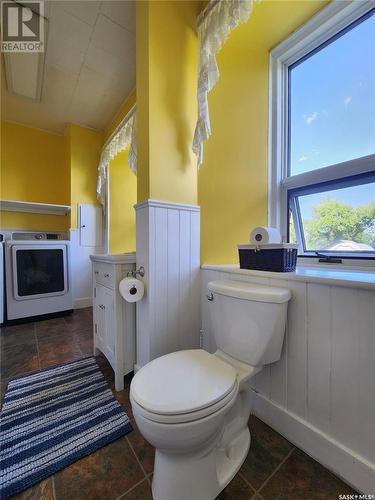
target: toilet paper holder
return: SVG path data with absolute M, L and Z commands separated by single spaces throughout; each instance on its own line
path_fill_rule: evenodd
M 142 266 L 139 267 L 139 268 L 133 271 L 129 271 L 127 274 L 127 277 L 131 277 L 135 278 L 138 276 L 139 276 L 143 278 L 145 275 L 145 268 Z

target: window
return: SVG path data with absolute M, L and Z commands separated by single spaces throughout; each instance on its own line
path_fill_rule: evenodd
M 284 240 L 298 243 L 300 256 L 315 256 L 319 253 L 346 258 L 375 259 L 375 59 L 373 51 L 375 40 L 375 11 L 369 2 L 353 2 L 345 5 L 341 2 L 334 2 L 271 52 L 270 133 L 270 224 L 281 228 Z

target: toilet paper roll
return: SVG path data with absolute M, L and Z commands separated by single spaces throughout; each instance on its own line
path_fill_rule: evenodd
M 250 235 L 250 242 L 255 245 L 259 245 L 273 243 L 281 243 L 282 240 L 280 232 L 277 228 L 269 227 L 265 227 L 261 226 L 263 227 L 258 227 L 253 230 Z
M 119 290 L 122 297 L 128 302 L 136 302 L 142 299 L 144 292 L 144 283 L 137 279 L 128 277 L 130 278 L 125 278 L 119 282 Z

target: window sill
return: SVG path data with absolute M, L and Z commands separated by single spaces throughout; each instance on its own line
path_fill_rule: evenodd
M 214 265 L 204 264 L 200 267 L 205 270 L 213 270 L 228 273 L 267 278 L 282 280 L 288 280 L 317 283 L 323 284 L 375 290 L 375 271 L 373 270 L 360 268 L 356 269 L 342 268 L 333 267 L 332 265 L 309 265 L 298 265 L 296 271 L 283 273 L 242 269 L 239 268 L 239 265 Z

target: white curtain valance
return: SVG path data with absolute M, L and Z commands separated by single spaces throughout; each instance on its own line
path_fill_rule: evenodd
M 108 170 L 110 162 L 115 158 L 117 154 L 123 151 L 130 146 L 128 161 L 130 169 L 136 174 L 137 170 L 136 142 L 135 112 L 133 112 L 129 118 L 121 125 L 104 147 L 101 153 L 98 171 L 97 193 L 97 197 L 105 210 L 106 206 L 106 188 L 108 177 Z
M 248 20 L 252 11 L 253 2 L 258 0 L 211 0 L 211 3 L 198 19 L 199 60 L 198 65 L 198 89 L 197 93 L 198 107 L 198 117 L 193 142 L 193 150 L 197 157 L 197 164 L 199 168 L 203 161 L 203 142 L 208 139 L 211 134 L 210 122 L 208 104 L 208 93 L 213 89 L 219 78 L 219 71 L 216 60 L 216 56 L 227 39 L 231 31 L 241 24 Z

